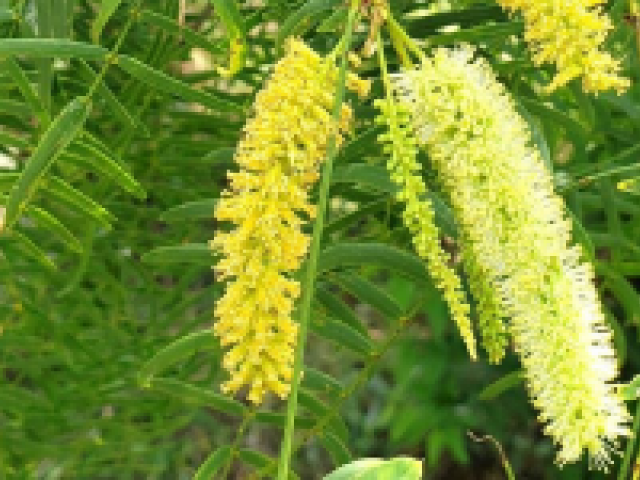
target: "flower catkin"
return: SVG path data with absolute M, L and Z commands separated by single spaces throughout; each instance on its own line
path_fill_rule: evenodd
M 243 138 L 237 147 L 235 159 L 241 170 L 236 173 L 229 173 L 230 187 L 222 196 L 215 211 L 217 221 L 233 223 L 231 231 L 218 231 L 209 245 L 223 256 L 215 268 L 220 278 L 229 280 L 224 296 L 216 303 L 215 314 L 217 320 L 213 330 L 227 349 L 222 364 L 231 376 L 221 387 L 225 393 L 234 393 L 244 386 L 249 387 L 248 400 L 260 405 L 266 392 L 273 392 L 283 399 L 289 392 L 297 328 L 291 317 L 294 302 L 300 293 L 300 285 L 289 275 L 299 268 L 311 240 L 301 229 L 306 219 L 314 217 L 314 206 L 309 203 L 308 191 L 318 178 L 319 166 L 325 156 L 329 139 L 340 131 L 348 126 L 352 111 L 344 105 L 339 126 L 331 114 L 338 71 L 334 64 L 323 59 L 300 41 L 291 38 L 287 44 L 285 56 L 277 63 L 272 76 L 263 90 L 258 93 L 254 107 L 255 113 L 245 126 Z
M 626 90 L 631 82 L 626 78 L 619 76 L 620 62 L 602 49 L 608 33 L 613 27 L 611 20 L 602 10 L 601 5 L 606 2 L 602 0 L 497 0 L 502 7 L 512 12 L 519 12 L 523 15 L 525 26 L 525 38 L 532 50 L 534 62 L 538 65 L 546 63 L 555 63 L 558 72 L 546 88 L 549 92 L 563 86 L 575 78 L 582 76 L 584 90 L 593 93 L 613 88 L 620 93 Z
M 464 47 L 453 50 L 439 49 L 419 69 L 401 73 L 393 79 L 399 102 L 411 111 L 413 124 L 420 142 L 426 147 L 444 189 L 449 195 L 464 243 L 463 255 L 470 257 L 473 277 L 482 277 L 484 296 L 491 292 L 492 323 L 508 317 L 508 330 L 525 369 L 530 393 L 547 433 L 559 447 L 558 460 L 561 464 L 577 460 L 585 449 L 597 466 L 606 468 L 619 436 L 628 434 L 629 415 L 612 382 L 618 373 L 611 332 L 604 319 L 593 282 L 593 268 L 581 260 L 580 247 L 570 246 L 571 234 L 562 199 L 553 192 L 552 180 L 538 152 L 532 147 L 527 125 L 517 113 L 514 104 L 485 62 L 473 59 L 473 50 Z
M 427 196 L 427 189 L 420 172 L 421 167 L 417 159 L 417 141 L 409 124 L 408 112 L 405 107 L 393 101 L 377 100 L 376 105 L 381 111 L 377 121 L 386 124 L 389 130 L 378 138 L 384 143 L 384 150 L 388 157 L 387 167 L 393 182 L 400 188 L 395 198 L 404 203 L 403 222 L 411 234 L 414 246 L 419 256 L 427 261 L 428 272 L 441 290 L 448 304 L 452 317 L 456 323 L 471 357 L 476 358 L 476 346 L 469 314 L 470 308 L 459 277 L 453 268 L 448 265 L 449 255 L 443 250 L 432 204 Z

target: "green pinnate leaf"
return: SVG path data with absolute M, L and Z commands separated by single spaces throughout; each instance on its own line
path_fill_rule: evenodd
M 151 264 L 158 264 L 189 263 L 210 266 L 215 263 L 215 257 L 210 247 L 206 244 L 185 244 L 182 245 L 158 247 L 145 254 L 142 258 L 143 262 Z
M 122 2 L 122 0 L 102 0 L 97 16 L 93 22 L 91 32 L 93 43 L 99 44 L 101 35 L 104 28 L 109 20 L 114 14 Z
M 89 114 L 90 108 L 90 101 L 84 97 L 78 97 L 69 103 L 60 113 L 45 133 L 27 163 L 12 191 L 7 202 L 6 224 L 9 229 L 17 220 L 19 216 L 25 209 L 42 182 L 40 180 L 47 172 L 53 163 L 74 138 L 81 129 Z
M 343 243 L 330 246 L 321 252 L 318 262 L 319 272 L 325 272 L 351 266 L 362 266 L 367 265 L 392 270 L 418 283 L 426 284 L 429 280 L 424 263 L 417 256 L 389 245 L 376 243 L 357 243 Z
M 161 216 L 161 220 L 169 222 L 175 222 L 206 219 L 211 219 L 213 218 L 218 199 L 204 199 L 183 204 L 172 208 L 164 212 Z
M 201 350 L 218 349 L 218 342 L 214 336 L 213 331 L 209 329 L 205 329 L 179 338 L 175 340 L 160 350 L 142 366 L 138 373 L 139 382 L 143 385 L 149 384 L 154 376 L 171 366 L 188 358 Z
M 158 377 L 153 379 L 148 385 L 149 389 L 178 398 L 186 403 L 190 403 L 201 406 L 206 406 L 226 414 L 237 416 L 242 416 L 246 414 L 246 409 L 241 403 L 208 389 L 170 378 L 162 378 Z
M 100 46 L 66 39 L 38 38 L 11 38 L 7 39 L 0 39 L 0 56 L 26 56 L 34 58 L 82 58 L 88 60 L 97 60 L 102 59 L 108 54 L 108 50 Z
M 218 473 L 225 468 L 232 459 L 233 451 L 231 446 L 227 445 L 223 445 L 210 454 L 208 458 L 201 464 L 193 478 L 193 480 L 209 480 L 215 478 Z

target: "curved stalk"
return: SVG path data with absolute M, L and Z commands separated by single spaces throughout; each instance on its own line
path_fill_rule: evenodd
M 640 430 L 640 400 L 637 400 L 637 405 L 632 430 L 632 434 L 628 441 L 623 460 L 618 476 L 618 480 L 628 480 L 630 469 Z
M 421 64 L 425 57 L 424 53 L 415 42 L 395 19 L 389 10 L 388 15 L 387 23 L 390 35 L 393 40 L 394 46 L 398 45 L 402 47 L 402 52 L 404 52 L 404 46 L 420 60 Z M 397 52 L 402 56 L 401 50 Z
M 298 339 L 295 352 L 294 365 L 290 396 L 288 400 L 284 436 L 281 448 L 277 480 L 287 480 L 289 473 L 289 466 L 291 457 L 297 399 L 303 364 L 304 350 L 311 312 L 311 306 L 315 284 L 317 265 L 329 191 L 334 159 L 337 150 L 336 138 L 334 134 L 329 141 L 326 161 L 322 173 L 322 180 L 319 192 L 317 215 L 314 225 L 309 259 L 304 283 Z M 359 5 L 359 0 L 354 0 L 350 9 L 344 39 L 344 48 L 340 49 L 341 62 L 337 86 L 333 117 L 338 123 L 345 90 L 347 62 L 347 52 L 350 46 L 351 37 Z

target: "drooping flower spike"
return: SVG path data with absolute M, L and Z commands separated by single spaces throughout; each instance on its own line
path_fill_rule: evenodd
M 613 29 L 611 19 L 601 9 L 606 0 L 497 0 L 502 7 L 512 12 L 518 12 L 523 15 L 525 24 L 525 37 L 533 53 L 533 60 L 537 65 L 552 63 L 556 65 L 557 73 L 551 83 L 546 88 L 549 92 L 563 86 L 575 78 L 582 77 L 583 88 L 587 92 L 595 93 L 613 88 L 619 93 L 625 91 L 631 85 L 628 79 L 620 76 L 621 64 L 602 48 L 609 31 Z
M 611 332 L 605 321 L 593 282 L 593 268 L 581 258 L 581 248 L 571 245 L 571 222 L 567 219 L 563 200 L 553 192 L 552 179 L 536 149 L 532 147 L 528 127 L 516 111 L 514 103 L 484 60 L 474 60 L 471 48 L 463 47 L 452 50 L 439 49 L 418 69 L 406 71 L 393 78 L 398 102 L 411 113 L 411 123 L 420 143 L 426 148 L 444 190 L 448 193 L 461 234 L 464 265 L 469 268 L 473 294 L 483 296 L 478 303 L 490 305 L 490 313 L 479 325 L 485 341 L 497 356 L 504 343 L 503 332 L 508 331 L 524 366 L 531 396 L 547 432 L 559 447 L 558 460 L 560 464 L 576 461 L 585 449 L 597 466 L 606 468 L 619 437 L 628 434 L 628 412 L 613 383 L 618 372 Z
M 232 377 L 222 387 L 224 392 L 235 393 L 244 386 L 249 386 L 248 400 L 260 405 L 266 392 L 273 392 L 282 398 L 288 395 L 298 326 L 291 319 L 294 302 L 300 293 L 300 285 L 289 275 L 299 268 L 311 241 L 301 230 L 307 219 L 313 218 L 315 211 L 308 198 L 309 189 L 317 181 L 319 166 L 325 157 L 328 141 L 334 135 L 348 128 L 352 114 L 348 106 L 343 106 L 341 121 L 337 125 L 331 114 L 338 71 L 334 63 L 323 59 L 300 41 L 292 39 L 287 42 L 285 56 L 276 64 L 274 72 L 264 89 L 258 93 L 254 107 L 256 115 L 245 125 L 244 136 L 236 150 L 235 161 L 241 167 L 239 172 L 229 174 L 230 185 L 217 206 L 215 217 L 219 222 L 230 222 L 234 225 L 230 231 L 218 231 L 210 245 L 223 256 L 215 268 L 220 277 L 229 280 L 224 296 L 216 303 L 215 314 L 217 321 L 213 330 L 227 349 L 222 363 Z M 354 77 L 351 81 L 361 94 L 368 86 Z
M 395 100 L 387 68 L 381 36 L 377 34 L 378 57 L 386 98 L 377 100 L 373 103 L 381 111 L 375 122 L 385 125 L 388 129 L 377 138 L 383 145 L 383 151 L 388 155 L 387 166 L 391 179 L 399 187 L 395 198 L 404 204 L 403 223 L 412 235 L 412 242 L 418 255 L 426 261 L 426 268 L 433 281 L 442 292 L 452 317 L 472 359 L 477 359 L 476 343 L 470 316 L 470 307 L 460 278 L 452 265 L 452 257 L 442 248 L 439 228 L 435 221 L 435 212 L 422 176 L 422 165 L 418 162 L 417 155 L 419 149 L 418 142 L 411 123 L 411 111 Z
M 384 143 L 384 150 L 388 157 L 387 165 L 392 181 L 400 188 L 395 198 L 404 204 L 403 221 L 412 236 L 412 241 L 417 254 L 426 261 L 426 268 L 445 298 L 452 316 L 464 341 L 471 358 L 477 359 L 476 346 L 470 316 L 470 309 L 460 278 L 450 264 L 451 259 L 441 246 L 439 229 L 435 222 L 435 213 L 427 194 L 427 189 L 420 172 L 421 166 L 417 159 L 418 144 L 410 126 L 409 113 L 405 107 L 391 100 L 377 100 L 376 104 L 381 111 L 377 121 L 387 125 L 389 130 L 380 136 L 379 140 Z

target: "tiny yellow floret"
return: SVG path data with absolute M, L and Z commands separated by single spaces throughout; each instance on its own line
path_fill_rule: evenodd
M 618 190 L 623 191 L 628 191 L 632 189 L 635 184 L 637 180 L 638 179 L 625 179 L 627 180 L 622 180 L 618 182 L 616 186 Z

